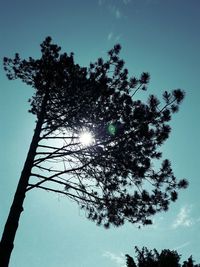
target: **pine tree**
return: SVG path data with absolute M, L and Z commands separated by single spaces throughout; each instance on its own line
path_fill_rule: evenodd
M 127 267 L 137 267 L 132 257 L 127 254 L 125 255 L 126 257 L 126 263 Z
M 183 267 L 200 267 L 200 264 L 193 264 L 196 262 L 194 261 L 192 256 L 190 256 L 186 262 L 185 260 L 182 266 Z
M 200 267 L 200 264 L 194 264 L 194 262 L 191 255 L 188 259 L 188 260 L 183 262 L 183 264 L 180 263 L 181 257 L 175 250 L 164 249 L 159 253 L 156 249 L 152 250 L 150 250 L 145 247 L 144 247 L 140 250 L 136 245 L 135 249 L 136 255 L 136 264 L 133 258 L 127 254 L 126 257 L 127 261 L 126 262 L 126 266 L 129 267 L 180 267 Z
M 179 89 L 163 93 L 163 100 L 160 102 L 155 95 L 150 95 L 146 103 L 135 99 L 137 92 L 146 90 L 150 77 L 148 73 L 142 73 L 139 78 L 129 77 L 128 72 L 119 56 L 121 47 L 118 43 L 109 51 L 107 61 L 100 58 L 88 67 L 82 67 L 74 62 L 74 55 L 60 52 L 61 48 L 52 43 L 51 37 L 47 37 L 41 45 L 41 58 L 24 60 L 17 53 L 13 59 L 4 57 L 4 68 L 10 80 L 18 79 L 35 89 L 34 94 L 30 101 L 30 112 L 36 116 L 36 125 L 33 137 L 5 227 L 0 245 L 0 267 L 7 267 L 14 244 L 14 240 L 23 206 L 26 193 L 35 188 L 62 194 L 76 202 L 81 208 L 85 210 L 88 218 L 107 228 L 111 225 L 120 226 L 126 221 L 133 223 L 146 224 L 151 223 L 151 216 L 158 212 L 167 210 L 170 202 L 177 200 L 177 190 L 187 186 L 187 180 L 177 180 L 173 173 L 169 160 L 163 160 L 159 169 L 155 169 L 153 163 L 157 159 L 161 159 L 162 154 L 158 149 L 168 137 L 171 129 L 169 125 L 172 113 L 178 112 L 178 108 L 184 97 L 184 92 Z M 81 136 L 89 136 L 90 142 L 81 142 Z

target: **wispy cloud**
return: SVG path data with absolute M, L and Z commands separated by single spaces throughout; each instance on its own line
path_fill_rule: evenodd
M 110 32 L 107 37 L 107 40 L 110 41 L 111 40 L 113 36 L 113 32 Z
M 190 245 L 191 242 L 190 241 L 186 242 L 172 249 L 177 250 L 183 248 L 189 245 Z
M 122 0 L 125 5 L 129 4 L 131 1 L 132 0 Z
M 98 0 L 98 2 L 99 6 L 103 5 L 105 3 L 110 4 L 108 3 L 112 3 L 112 1 L 110 0 Z M 126 5 L 132 2 L 132 0 L 121 0 L 121 2 L 125 5 Z
M 122 18 L 126 18 L 125 17 L 122 11 L 123 7 L 122 4 L 125 5 L 131 4 L 132 0 L 122 0 L 118 1 L 114 0 L 98 0 L 98 4 L 100 7 L 104 7 L 109 11 L 111 15 L 115 17 L 117 20 Z
M 115 11 L 115 15 L 117 19 L 120 19 L 121 17 L 121 13 L 119 9 L 116 9 Z
M 173 224 L 172 225 L 173 228 L 177 228 L 181 226 L 187 227 L 191 227 L 189 226 L 193 225 L 193 221 L 190 215 L 191 211 L 191 206 L 185 206 L 181 208 Z
M 110 34 L 107 35 L 107 40 L 110 41 L 118 42 L 120 39 L 121 37 L 120 33 L 119 35 L 115 35 L 112 31 L 108 33 Z
M 109 9 L 112 15 L 114 15 L 116 19 L 120 19 L 122 16 L 122 14 L 120 10 L 117 6 L 113 5 L 111 5 L 110 4 Z
M 105 252 L 104 252 L 103 256 L 108 258 L 116 264 L 116 266 L 121 267 L 126 267 L 125 259 L 125 255 L 122 253 L 118 254 L 120 255 L 107 251 Z
M 98 0 L 98 5 L 101 6 L 102 6 L 104 1 L 102 0 Z

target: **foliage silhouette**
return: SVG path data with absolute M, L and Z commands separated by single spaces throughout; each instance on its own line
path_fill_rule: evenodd
M 63 194 L 77 202 L 80 207 L 85 210 L 88 218 L 107 228 L 111 225 L 120 226 L 126 221 L 145 225 L 151 223 L 151 216 L 158 212 L 167 210 L 170 202 L 177 200 L 177 190 L 187 186 L 187 181 L 183 179 L 178 181 L 174 175 L 169 160 L 163 160 L 159 169 L 154 168 L 153 161 L 161 158 L 162 154 L 158 149 L 168 137 L 171 130 L 169 124 L 172 113 L 178 112 L 178 108 L 184 97 L 184 92 L 179 89 L 169 92 L 165 91 L 161 103 L 155 95 L 150 95 L 146 104 L 140 100 L 135 100 L 135 96 L 138 91 L 145 91 L 150 78 L 149 73 L 142 73 L 140 78 L 133 77 L 129 78 L 128 71 L 124 66 L 124 61 L 119 58 L 121 46 L 117 44 L 108 53 L 108 58 L 105 62 L 101 57 L 87 68 L 74 63 L 74 54 L 60 53 L 61 48 L 52 43 L 51 37 L 47 37 L 41 45 L 42 58 L 23 60 L 17 53 L 13 59 L 4 57 L 4 68 L 9 80 L 19 79 L 36 90 L 30 101 L 30 112 L 38 118 L 34 134 L 4 231 L 0 245 L 0 263 L 2 267 L 8 266 L 9 258 L 11 253 L 16 232 L 26 193 L 35 188 Z M 90 131 L 95 139 L 92 144 L 85 146 L 80 142 L 79 136 L 82 131 Z
M 166 249 L 163 250 L 159 253 L 156 249 L 152 250 L 148 250 L 145 246 L 141 250 L 137 247 L 135 247 L 136 257 L 136 264 L 133 258 L 127 254 L 126 257 L 126 266 L 129 267 L 180 267 L 200 267 L 200 264 L 194 264 L 194 260 L 193 260 L 191 255 L 188 259 L 188 260 L 184 261 L 182 265 L 180 262 L 181 256 L 176 252 L 178 251 Z

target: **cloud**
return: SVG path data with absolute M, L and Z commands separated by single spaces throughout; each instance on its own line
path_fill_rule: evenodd
M 104 252 L 103 256 L 108 258 L 112 261 L 119 267 L 126 267 L 126 263 L 125 256 L 123 253 L 120 253 L 120 255 L 107 251 L 108 252 Z
M 112 15 L 117 19 L 118 19 L 122 18 L 122 14 L 120 10 L 117 6 L 113 5 L 109 5 L 108 8 Z
M 104 1 L 102 0 L 98 0 L 98 5 L 101 6 L 102 6 Z
M 113 32 L 110 32 L 107 37 L 107 40 L 110 41 L 111 40 L 113 36 Z
M 98 0 L 98 5 L 101 6 L 105 3 L 107 3 L 108 5 L 109 2 L 112 3 L 112 1 L 106 0 Z M 121 0 L 124 5 L 126 5 L 130 3 L 131 3 L 132 0 Z M 115 2 L 115 1 L 114 0 L 114 2 Z
M 119 7 L 121 6 L 119 1 L 103 0 L 98 0 L 98 5 L 101 7 L 105 7 L 111 14 L 113 16 L 117 19 L 119 19 L 124 18 L 124 14 L 123 16 L 121 9 Z M 130 0 L 121 0 L 122 4 L 127 5 L 132 1 Z
M 173 224 L 172 225 L 173 228 L 177 228 L 181 226 L 187 227 L 191 227 L 189 226 L 193 225 L 193 220 L 192 220 L 190 215 L 191 209 L 191 207 L 187 206 L 185 206 L 181 208 Z
M 131 1 L 132 0 L 122 0 L 125 5 L 129 4 Z
M 183 248 L 189 245 L 190 245 L 191 242 L 187 241 L 189 242 L 186 242 L 172 249 L 177 250 Z
M 120 33 L 119 35 L 115 35 L 112 31 L 108 33 L 110 34 L 107 35 L 107 40 L 110 41 L 118 42 L 120 39 L 121 37 Z
M 115 11 L 115 15 L 117 19 L 120 19 L 121 17 L 121 13 L 119 9 L 116 9 Z

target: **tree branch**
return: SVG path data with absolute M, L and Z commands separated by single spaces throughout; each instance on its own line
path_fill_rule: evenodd
M 37 174 L 32 173 L 32 174 L 30 175 L 35 176 L 42 178 L 47 180 L 40 181 L 39 183 L 36 184 L 39 185 L 47 181 L 51 181 L 54 177 L 58 177 L 59 176 L 70 172 L 74 172 L 78 170 L 82 170 L 82 169 L 90 164 L 92 164 L 90 163 L 94 160 L 89 161 L 91 162 L 86 163 L 86 164 L 76 168 L 72 169 L 65 170 L 61 172 L 55 174 L 51 176 L 47 177 Z M 35 187 L 36 186 L 34 186 L 27 188 L 26 191 L 28 191 Z
M 37 184 L 36 188 L 42 189 L 44 190 L 53 192 L 66 195 L 66 196 L 71 197 L 74 201 L 74 198 L 81 200 L 84 202 L 88 202 L 91 203 L 96 204 L 98 203 L 93 200 L 84 198 L 77 195 L 72 194 L 65 191 L 62 191 L 46 187 L 38 185 Z M 34 185 L 30 184 L 28 185 L 32 186 Z

